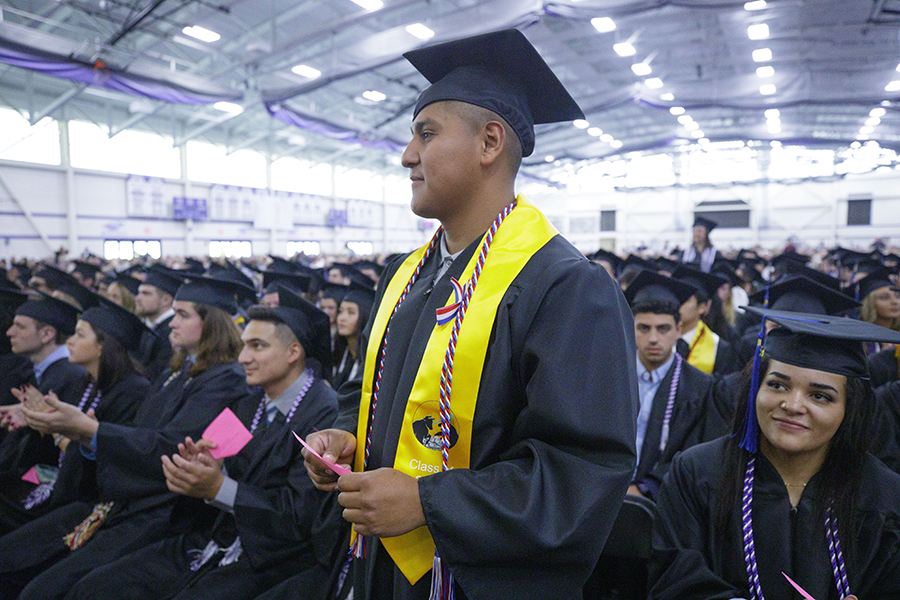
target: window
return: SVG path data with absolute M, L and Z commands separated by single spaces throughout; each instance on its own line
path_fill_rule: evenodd
M 130 260 L 137 256 L 147 255 L 158 260 L 161 256 L 161 242 L 158 240 L 106 240 L 104 243 L 104 258 L 108 260 L 115 259 Z
M 342 167 L 335 167 L 335 195 L 339 197 L 374 201 L 381 202 L 383 197 L 383 187 L 384 183 L 382 177 L 372 172 L 359 169 L 349 169 Z
M 847 226 L 858 225 L 871 225 L 871 210 L 872 198 L 852 198 L 848 200 L 847 221 Z
M 315 164 L 291 157 L 284 157 L 272 162 L 271 169 L 273 189 L 277 190 L 326 196 L 330 196 L 332 192 L 332 180 L 331 165 L 324 163 Z
M 68 125 L 72 167 L 174 179 L 181 177 L 180 150 L 172 146 L 173 138 L 128 129 L 109 139 L 108 127 L 80 121 L 70 121 Z
M 724 201 L 704 201 L 697 205 L 697 209 L 694 214 L 695 218 L 699 216 L 706 218 L 716 223 L 718 228 L 724 229 L 733 228 L 750 228 L 750 209 L 746 202 L 739 200 L 726 200 Z
M 0 108 L 0 159 L 55 165 L 61 164 L 61 157 L 58 121 L 46 117 L 33 126 L 15 110 Z
M 252 245 L 250 241 L 209 241 L 209 256 L 216 258 L 220 257 L 231 258 L 252 257 Z
M 616 231 L 616 210 L 601 210 L 600 215 L 600 231 Z
M 307 256 L 313 256 L 321 253 L 321 247 L 320 242 L 314 241 L 287 241 L 287 249 L 286 256 L 291 257 L 297 254 L 302 253 Z
M 374 253 L 374 246 L 372 242 L 358 241 L 351 241 L 346 243 L 346 247 L 354 254 L 358 256 L 370 255 Z
M 262 154 L 249 150 L 239 150 L 227 155 L 225 148 L 211 144 L 201 142 L 189 141 L 186 145 L 188 178 L 192 181 L 217 183 L 225 185 L 258 188 L 266 188 L 267 184 L 266 173 L 266 159 Z

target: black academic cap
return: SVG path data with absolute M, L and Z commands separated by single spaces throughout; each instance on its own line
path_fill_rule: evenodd
M 728 280 L 731 285 L 734 286 L 742 282 L 742 279 L 737 275 L 735 266 L 731 264 L 731 262 L 726 259 L 720 259 L 713 264 L 710 272 L 716 275 L 718 275 Z
M 0 289 L 5 289 L 14 291 L 18 291 L 20 289 L 13 281 L 9 280 L 8 275 L 8 270 L 4 268 L 0 268 Z
M 154 287 L 174 297 L 176 293 L 185 280 L 185 273 L 168 268 L 161 265 L 153 265 L 145 269 L 146 277 L 143 283 Z
M 845 249 L 839 256 L 839 261 L 843 266 L 850 267 L 857 265 L 862 262 L 866 261 L 870 259 L 869 254 Z
M 833 316 L 770 310 L 750 307 L 746 309 L 782 326 L 767 333 L 764 346 L 766 355 L 778 361 L 801 367 L 853 377 L 868 378 L 866 355 L 861 342 L 875 342 L 900 344 L 900 332 L 855 319 Z
M 137 295 L 139 287 L 144 282 L 139 279 L 123 273 L 112 273 L 110 283 L 116 283 L 126 288 L 132 295 Z
M 206 268 L 203 262 L 194 258 L 186 257 L 185 259 L 186 267 L 186 271 L 190 273 L 195 275 L 199 275 L 205 272 Z
M 718 226 L 718 223 L 700 215 L 695 214 L 695 218 L 693 223 L 693 227 L 701 226 L 705 228 L 708 234 L 710 232 Z
M 234 292 L 238 298 L 238 303 L 246 303 L 255 304 L 258 300 L 256 288 L 252 281 L 248 284 L 242 280 L 248 279 L 242 273 L 240 277 L 236 277 L 234 272 L 224 269 L 211 277 L 213 279 L 230 282 L 235 284 Z
M 894 266 L 900 265 L 900 257 L 896 254 L 893 253 L 884 255 L 884 263 L 886 266 L 889 262 Z
M 276 313 L 288 326 L 297 338 L 307 355 L 319 362 L 325 374 L 331 373 L 332 357 L 330 327 L 330 320 L 327 314 L 322 311 L 288 287 L 281 286 L 279 290 L 279 306 L 274 309 Z
M 790 250 L 772 258 L 770 262 L 775 269 L 785 270 L 791 268 L 791 266 L 800 265 L 804 265 L 809 262 L 809 257 L 805 255 L 792 250 Z
M 375 290 L 370 287 L 360 284 L 355 281 L 351 281 L 349 288 L 342 301 L 351 302 L 356 304 L 361 308 L 365 308 L 368 313 L 374 304 L 375 296 Z
M 0 288 L 0 304 L 13 311 L 17 310 L 19 306 L 29 300 L 29 295 L 19 291 L 6 288 Z
M 373 261 L 363 259 L 365 260 L 360 260 L 353 264 L 357 270 L 369 269 L 375 272 L 379 277 L 383 274 L 384 266 L 377 263 Z
M 427 105 L 441 101 L 458 101 L 482 107 L 500 115 L 516 133 L 522 146 L 522 156 L 528 156 L 533 152 L 535 139 L 534 124 L 561 122 L 584 118 L 584 114 L 559 80 L 524 35 L 515 28 L 436 45 L 408 52 L 403 55 L 432 85 L 420 95 L 415 107 L 413 118 Z
M 638 268 L 642 270 L 658 271 L 658 267 L 653 263 L 636 255 L 630 254 L 623 263 L 625 268 L 634 267 Z
M 74 333 L 75 327 L 80 311 L 77 307 L 70 303 L 43 293 L 38 297 L 27 301 L 20 305 L 16 311 L 16 315 L 26 316 L 54 327 L 60 332 L 68 336 Z
M 632 307 L 643 303 L 656 301 L 671 303 L 677 308 L 686 302 L 694 293 L 694 289 L 688 285 L 665 276 L 645 269 L 639 273 L 629 286 L 624 293 L 626 299 Z
M 651 260 L 660 271 L 665 271 L 669 273 L 673 273 L 677 269 L 680 264 L 678 261 L 665 257 L 657 257 Z
M 95 278 L 102 272 L 102 268 L 92 263 L 81 260 L 74 260 L 75 266 L 73 271 L 78 273 L 85 277 Z
M 618 272 L 624 264 L 624 260 L 612 252 L 602 249 L 600 249 L 587 257 L 593 261 L 603 261 L 609 263 L 612 267 L 614 272 Z
M 209 267 L 206 270 L 206 274 L 210 276 L 214 276 L 221 273 L 227 273 L 227 268 L 216 261 L 211 259 Z
M 100 305 L 90 308 L 83 312 L 80 318 L 88 323 L 95 329 L 99 329 L 116 339 L 129 352 L 138 352 L 142 336 L 147 332 L 151 332 L 136 315 L 109 300 L 103 299 Z
M 751 262 L 741 261 L 737 269 L 743 274 L 742 280 L 748 280 L 758 284 L 765 285 L 766 281 L 762 276 L 761 272 L 755 268 L 754 264 Z
M 767 292 L 769 297 L 769 307 L 775 310 L 830 315 L 840 315 L 860 305 L 854 299 L 839 291 L 802 275 L 790 275 L 769 286 L 768 291 L 762 290 L 750 296 L 750 301 L 760 306 L 764 304 Z
M 263 285 L 267 293 L 277 293 L 279 286 L 287 287 L 297 293 L 304 294 L 309 288 L 311 280 L 309 276 L 297 273 L 288 273 L 276 271 L 267 271 L 263 273 Z
M 712 273 L 706 273 L 701 270 L 682 265 L 673 273 L 672 277 L 678 281 L 685 283 L 697 290 L 704 292 L 708 300 L 716 295 L 718 288 L 723 284 L 729 283 L 727 279 L 719 275 Z
M 857 282 L 859 289 L 859 296 L 862 300 L 871 293 L 881 288 L 888 287 L 897 290 L 898 286 L 891 281 L 889 277 L 895 272 L 890 269 L 882 266 L 876 270 L 872 271 L 868 275 Z
M 203 276 L 195 276 L 179 288 L 174 297 L 175 301 L 185 301 L 212 306 L 220 309 L 231 315 L 235 314 L 238 309 L 236 299 L 237 294 L 244 295 L 248 293 L 246 286 L 227 279 L 219 279 Z M 250 291 L 255 297 L 255 291 Z
M 350 286 L 336 284 L 330 283 L 326 283 L 322 291 L 322 298 L 329 298 L 334 300 L 339 304 L 350 290 Z
M 256 283 L 235 265 L 226 259 L 225 264 L 226 271 L 232 280 L 241 283 L 250 288 L 256 289 Z
M 48 265 L 44 265 L 38 275 L 43 278 L 56 290 L 72 297 L 80 306 L 80 310 L 84 310 L 98 304 L 98 296 L 90 289 L 83 285 L 72 275 L 55 267 Z
M 801 276 L 815 281 L 820 284 L 839 291 L 841 287 L 840 280 L 825 273 L 797 263 L 789 262 L 785 264 L 785 276 Z
M 287 273 L 293 273 L 297 272 L 298 263 L 293 262 L 278 256 L 272 255 L 268 255 L 272 260 L 266 270 L 269 271 Z

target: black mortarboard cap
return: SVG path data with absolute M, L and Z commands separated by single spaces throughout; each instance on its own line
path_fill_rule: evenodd
M 283 286 L 288 288 L 299 294 L 304 294 L 309 288 L 311 279 L 308 275 L 275 271 L 267 271 L 263 273 L 263 285 L 268 293 L 278 293 L 278 286 Z
M 186 259 L 185 257 L 186 269 L 191 274 L 199 275 L 205 272 L 206 268 L 203 262 L 194 258 L 188 257 Z
M 80 318 L 96 329 L 100 329 L 117 340 L 128 352 L 138 352 L 142 336 L 147 332 L 151 332 L 136 315 L 109 300 L 103 299 L 100 305 L 90 308 L 83 312 Z
M 865 351 L 862 342 L 900 343 L 900 332 L 895 331 L 863 321 L 835 316 L 783 311 L 751 307 L 744 307 L 747 311 L 763 317 L 753 364 L 749 399 L 741 430 L 740 447 L 754 454 L 758 447 L 758 423 L 756 415 L 756 398 L 759 387 L 759 365 L 762 354 L 780 362 L 803 368 L 832 373 L 857 378 L 868 379 L 868 371 Z M 766 334 L 766 320 L 774 321 L 779 327 Z
M 755 268 L 754 263 L 741 260 L 743 261 L 739 263 L 738 269 L 742 275 L 742 280 L 747 280 L 763 285 L 767 282 L 762 276 L 761 272 Z
M 241 283 L 250 288 L 255 290 L 257 286 L 255 282 L 238 267 L 226 259 L 225 262 L 225 269 L 231 279 L 237 282 Z
M 227 281 L 235 284 L 234 292 L 237 296 L 239 303 L 244 303 L 255 304 L 258 300 L 256 288 L 252 281 L 249 285 L 243 281 L 247 279 L 241 272 L 241 277 L 237 277 L 235 273 L 224 268 L 210 278 L 222 281 Z
M 0 304 L 13 311 L 17 310 L 19 306 L 29 300 L 29 295 L 19 291 L 6 288 L 0 288 Z
M 718 275 L 728 280 L 732 286 L 737 285 L 742 282 L 741 278 L 737 275 L 735 266 L 731 264 L 731 261 L 724 259 L 720 259 L 713 264 L 710 272 L 716 275 Z
M 216 261 L 211 259 L 209 267 L 206 270 L 206 274 L 210 276 L 215 276 L 221 273 L 227 273 L 227 268 Z
M 884 265 L 891 265 L 895 266 L 900 265 L 900 257 L 896 254 L 893 253 L 884 255 Z
M 370 312 L 374 304 L 375 296 L 375 290 L 370 287 L 361 284 L 355 281 L 351 281 L 349 288 L 342 301 L 351 302 L 356 304 L 361 308 L 365 308 L 366 312 Z M 364 323 L 359 326 L 362 327 Z
M 139 279 L 123 273 L 112 273 L 110 283 L 116 283 L 126 288 L 132 295 L 137 295 L 139 287 L 144 282 Z
M 850 267 L 857 265 L 862 262 L 869 260 L 870 258 L 868 253 L 859 252 L 845 249 L 839 254 L 839 261 L 843 266 Z
M 614 273 L 618 273 L 621 268 L 623 268 L 624 260 L 612 252 L 603 249 L 599 249 L 588 257 L 591 261 L 603 261 L 609 263 L 612 267 Z
M 522 156 L 529 156 L 534 150 L 534 124 L 559 122 L 585 118 L 584 114 L 562 84 L 536 50 L 522 33 L 515 28 L 435 45 L 408 52 L 403 55 L 432 85 L 420 95 L 415 107 L 413 118 L 427 105 L 441 101 L 458 101 L 482 107 L 500 115 L 516 133 L 522 146 Z
M 102 268 L 92 263 L 81 260 L 74 260 L 75 267 L 73 271 L 78 273 L 85 277 L 95 278 L 102 272 Z
M 287 287 L 281 286 L 279 290 L 279 306 L 274 309 L 276 313 L 288 326 L 295 335 L 302 346 L 306 354 L 319 362 L 325 374 L 330 374 L 332 366 L 332 356 L 330 330 L 330 320 L 328 315 Z
M 380 277 L 384 270 L 384 266 L 370 260 L 360 260 L 353 264 L 360 272 L 364 269 L 369 269 L 373 271 Z
M 790 275 L 769 286 L 768 292 L 769 300 L 769 305 L 773 310 L 799 312 L 827 315 L 840 315 L 860 305 L 854 299 L 839 291 L 802 275 Z M 760 306 L 764 304 L 766 293 L 764 289 L 750 296 L 750 301 Z
M 98 296 L 91 290 L 79 282 L 74 276 L 51 265 L 44 265 L 38 275 L 43 278 L 56 290 L 72 297 L 80 306 L 81 311 L 98 304 Z
M 695 213 L 695 218 L 693 223 L 693 227 L 701 226 L 705 228 L 709 234 L 710 232 L 718 226 L 718 223 L 700 215 Z
M 688 285 L 665 276 L 645 269 L 639 273 L 624 292 L 625 298 L 632 307 L 647 302 L 665 302 L 673 304 L 677 309 L 694 294 L 694 289 Z
M 195 276 L 180 287 L 173 298 L 177 301 L 185 301 L 212 306 L 220 309 L 233 316 L 237 311 L 236 294 L 246 294 L 246 287 L 228 279 L 219 279 L 202 276 Z
M 65 335 L 71 335 L 74 331 L 80 310 L 72 303 L 41 293 L 39 297 L 29 300 L 18 307 L 15 314 L 29 317 L 52 326 Z
M 635 267 L 643 270 L 658 271 L 658 267 L 653 263 L 648 260 L 644 259 L 637 255 L 631 254 L 624 260 L 624 268 Z
M 266 270 L 269 271 L 287 273 L 293 273 L 297 272 L 299 264 L 275 255 L 268 255 L 272 260 Z
M 774 257 L 770 261 L 771 265 L 776 269 L 782 270 L 786 270 L 796 265 L 804 265 L 809 262 L 809 257 L 805 255 L 792 250 L 790 250 Z
M 825 273 L 801 264 L 793 262 L 789 262 L 784 265 L 784 269 L 786 276 L 800 276 L 805 277 L 825 286 L 836 290 L 840 290 L 841 284 L 840 280 Z
M 865 277 L 859 280 L 857 284 L 859 287 L 859 298 L 863 299 L 871 293 L 884 287 L 888 287 L 897 290 L 898 286 L 891 281 L 890 276 L 894 272 L 890 269 L 882 266 L 871 272 Z
M 339 304 L 350 290 L 350 286 L 348 286 L 330 283 L 326 283 L 322 291 L 322 298 L 329 298 L 334 300 Z
M 161 265 L 153 265 L 145 269 L 146 277 L 143 283 L 154 287 L 174 297 L 176 293 L 185 280 L 185 273 L 167 268 Z
M 728 280 L 720 275 L 712 273 L 706 273 L 700 270 L 681 265 L 672 275 L 676 280 L 691 286 L 696 290 L 700 290 L 704 292 L 709 299 L 715 296 L 718 289 L 722 284 L 728 283 Z
M 665 257 L 656 257 L 652 261 L 660 271 L 665 271 L 669 273 L 673 273 L 678 267 L 680 263 L 678 261 Z

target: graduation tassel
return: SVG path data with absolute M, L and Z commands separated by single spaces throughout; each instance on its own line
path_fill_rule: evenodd
M 25 509 L 29 510 L 45 502 L 50 496 L 54 487 L 54 483 L 45 483 L 39 485 L 31 491 L 23 503 Z
M 430 591 L 429 600 L 455 600 L 455 589 L 453 576 L 448 567 L 444 565 L 437 551 L 436 550 L 433 564 L 431 592 Z
M 63 540 L 67 547 L 72 551 L 77 549 L 84 545 L 100 526 L 114 505 L 114 502 L 107 502 L 95 505 L 90 515 L 75 528 L 75 530 L 65 536 Z
M 197 571 L 213 557 L 219 550 L 218 544 L 214 541 L 210 540 L 206 547 L 202 550 L 198 549 L 194 549 L 188 550 L 188 554 L 196 557 L 190 562 L 190 569 L 193 571 Z
M 756 396 L 758 392 L 759 384 L 759 369 L 761 357 L 762 357 L 766 331 L 766 318 L 764 315 L 758 336 L 756 349 L 754 355 L 752 370 L 751 384 L 746 412 L 742 426 L 742 437 L 739 447 L 751 453 L 756 453 L 758 445 L 758 423 L 756 413 Z
M 765 295 L 763 303 L 763 308 L 768 308 L 770 299 L 769 298 L 770 286 L 768 282 L 766 285 L 765 291 Z
M 237 562 L 242 553 L 242 547 L 239 535 L 230 546 L 225 549 L 225 554 L 218 564 L 218 566 L 225 566 Z

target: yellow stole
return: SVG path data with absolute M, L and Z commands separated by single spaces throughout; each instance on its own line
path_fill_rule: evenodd
M 550 222 L 520 194 L 517 207 L 507 216 L 495 234 L 481 274 L 465 314 L 459 334 L 453 365 L 451 408 L 451 445 L 448 464 L 450 469 L 469 468 L 473 420 L 484 360 L 498 307 L 509 286 L 533 255 L 558 233 Z M 431 319 L 434 325 L 408 399 L 393 468 L 417 478 L 440 472 L 442 468 L 439 381 L 445 354 L 448 348 L 454 321 L 438 327 L 435 314 L 423 314 L 421 319 Z M 367 348 L 357 432 L 357 449 L 353 471 L 362 471 L 375 370 L 388 320 L 401 294 L 426 250 L 427 244 L 409 256 L 401 265 L 388 284 L 374 321 Z M 436 546 L 427 527 L 423 526 L 401 536 L 380 539 L 383 545 L 406 578 L 413 584 L 432 569 Z M 459 280 L 464 286 L 471 277 L 481 252 L 476 251 Z M 451 292 L 445 305 L 455 301 Z
M 716 352 L 715 343 L 712 330 L 711 331 L 702 320 L 698 321 L 687 358 L 688 363 L 703 372 L 709 374 L 713 372 Z

